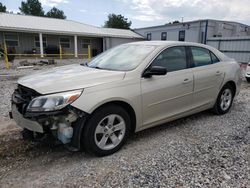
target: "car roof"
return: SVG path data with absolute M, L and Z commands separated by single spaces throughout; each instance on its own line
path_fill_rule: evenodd
M 135 42 L 124 44 L 122 45 L 148 45 L 157 46 L 161 48 L 169 47 L 174 46 L 191 46 L 202 47 L 207 49 L 211 51 L 217 55 L 220 59 L 225 60 L 232 60 L 232 59 L 228 57 L 224 54 L 215 48 L 214 47 L 199 43 L 190 42 L 176 41 L 162 41 L 152 40 L 150 41 L 143 41 Z
M 196 46 L 204 47 L 207 48 L 211 47 L 203 44 L 191 42 L 174 41 L 164 41 L 152 40 L 150 41 L 142 41 L 129 43 L 129 44 L 140 45 L 147 45 L 162 46 L 180 45 Z

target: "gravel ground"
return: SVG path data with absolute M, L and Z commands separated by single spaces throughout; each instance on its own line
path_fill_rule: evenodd
M 59 60 L 55 60 L 56 64 L 52 65 L 48 65 L 44 64 L 40 65 L 34 65 L 34 66 L 30 68 L 20 69 L 16 67 L 20 67 L 20 62 L 24 61 L 24 59 L 18 59 L 16 60 L 15 61 L 15 65 L 13 66 L 11 65 L 10 69 L 6 69 L 5 64 L 3 60 L 0 60 L 0 81 L 6 81 L 15 80 L 20 77 L 29 74 L 33 74 L 39 71 L 49 69 L 54 67 L 67 65 L 72 64 L 79 64 L 85 62 L 87 62 L 87 59 L 64 59 L 61 61 Z M 35 62 L 39 62 L 39 60 L 30 59 L 26 61 L 32 64 L 29 65 L 31 65 Z M 48 60 L 43 60 L 46 61 Z
M 50 146 L 42 144 L 29 143 L 21 140 L 20 135 L 20 129 L 16 128 L 14 122 L 8 120 L 6 116 L 9 106 L 9 94 L 13 89 L 14 81 L 0 82 L 0 93 L 3 97 L 0 101 L 0 132 L 0 187 L 119 187 L 235 187 L 250 187 L 250 83 L 243 82 L 240 95 L 236 98 L 231 110 L 228 114 L 221 116 L 217 116 L 207 111 L 150 129 L 135 134 L 120 151 L 110 156 L 99 158 L 89 155 L 84 152 L 69 152 L 62 146 Z

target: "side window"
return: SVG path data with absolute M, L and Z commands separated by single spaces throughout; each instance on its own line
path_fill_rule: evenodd
M 213 63 L 216 63 L 220 61 L 212 52 L 210 52 L 211 58 Z
M 153 34 L 149 33 L 147 35 L 147 40 L 151 41 L 150 40 L 152 39 L 152 35 Z
M 209 50 L 203 48 L 197 47 L 191 47 L 191 51 L 193 56 L 194 66 L 196 67 L 208 65 L 213 63 L 211 58 Z
M 179 31 L 179 41 L 185 41 L 185 30 L 181 30 L 183 31 Z
M 166 32 L 162 32 L 161 35 L 161 40 L 167 40 L 167 33 Z
M 40 47 L 40 41 L 38 36 L 35 36 L 35 47 L 41 48 Z M 42 37 L 43 43 L 43 44 L 44 49 L 47 45 L 47 41 L 46 37 Z
M 166 67 L 167 71 L 170 72 L 185 69 L 187 68 L 186 55 L 185 47 L 180 46 L 178 47 L 172 47 L 165 50 L 160 54 L 157 57 L 153 62 L 151 65 L 152 66 L 161 66 Z
M 60 43 L 61 47 L 66 48 L 70 48 L 70 38 L 60 38 L 59 45 Z

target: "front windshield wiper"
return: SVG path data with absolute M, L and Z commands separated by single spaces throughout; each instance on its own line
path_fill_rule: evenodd
M 98 66 L 96 66 L 91 68 L 100 69 L 104 69 Z
M 93 67 L 88 65 L 88 62 L 84 62 L 86 63 L 82 63 L 79 65 L 85 66 L 90 68 L 101 69 L 105 69 L 98 66 L 93 66 Z
M 86 63 L 80 63 L 80 65 L 84 66 L 89 67 L 88 62 L 84 62 Z

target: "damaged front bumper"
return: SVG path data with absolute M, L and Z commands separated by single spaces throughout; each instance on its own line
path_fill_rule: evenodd
M 12 110 L 10 113 L 10 117 L 16 121 L 17 125 L 34 133 L 35 134 L 29 134 L 33 137 L 27 139 L 30 140 L 48 143 L 48 140 L 43 139 L 46 138 L 53 137 L 57 140 L 66 145 L 69 150 L 73 151 L 77 151 L 81 149 L 81 137 L 86 118 L 89 115 L 76 109 L 69 107 L 62 112 L 55 113 L 55 112 L 51 114 L 47 113 L 46 115 L 41 113 L 42 114 L 28 114 L 28 118 L 24 115 L 19 112 L 15 104 L 12 104 Z M 34 135 L 39 135 L 39 139 L 35 138 Z M 52 140 L 54 139 L 49 139 Z
M 18 110 L 16 105 L 14 104 L 12 104 L 12 108 L 11 115 L 17 124 L 19 126 L 23 128 L 25 128 L 31 131 L 37 132 L 40 133 L 44 133 L 44 131 L 43 126 L 36 121 L 33 121 L 29 119 L 23 117 L 23 116 Z
M 81 139 L 82 132 L 85 120 L 88 114 L 84 112 L 69 105 L 60 110 L 47 112 L 27 112 L 27 107 L 29 103 L 32 99 L 32 97 L 36 97 L 38 94 L 28 88 L 21 86 L 21 89 L 17 90 L 13 93 L 11 103 L 12 109 L 10 113 L 10 117 L 16 121 L 17 125 L 21 127 L 25 130 L 31 131 L 31 135 L 39 135 L 39 138 L 45 138 L 51 135 L 62 143 L 67 145 L 75 151 L 80 149 Z M 36 139 L 33 141 L 41 141 Z

